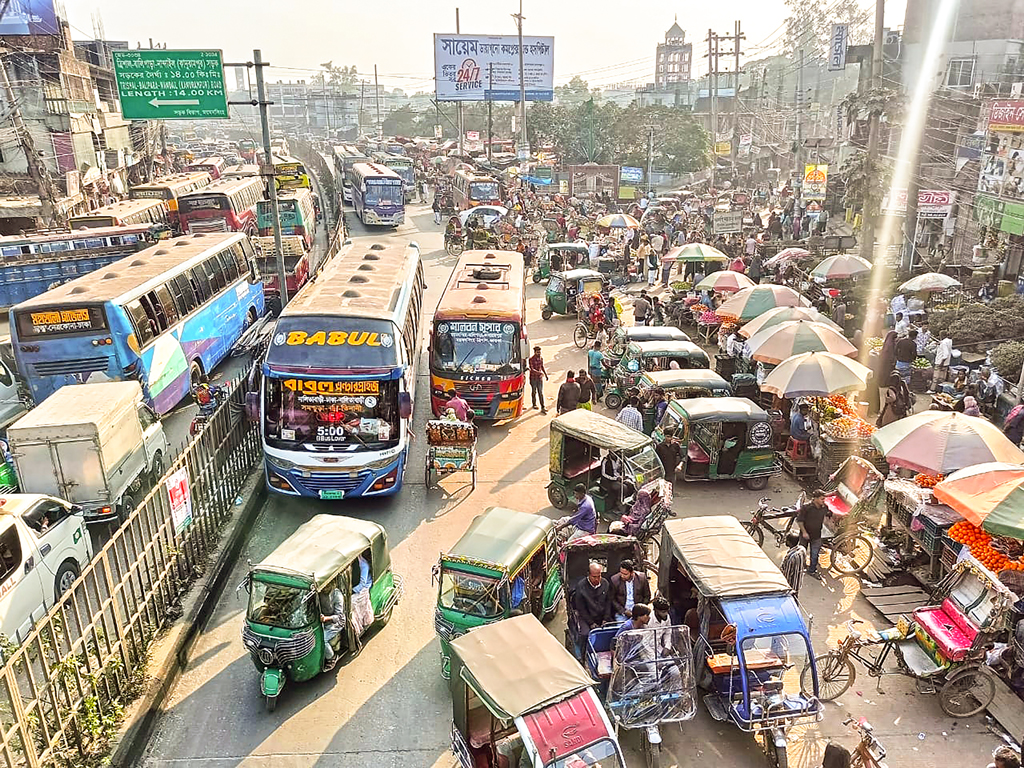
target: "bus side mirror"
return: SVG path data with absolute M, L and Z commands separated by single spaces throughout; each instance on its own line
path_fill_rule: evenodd
M 259 392 L 246 392 L 245 399 L 245 407 L 247 417 L 250 423 L 258 423 L 259 419 Z
M 411 419 L 413 406 L 411 395 L 407 392 L 399 392 L 399 407 L 400 417 L 403 419 Z

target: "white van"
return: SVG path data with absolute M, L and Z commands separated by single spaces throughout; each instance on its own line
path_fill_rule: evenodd
M 39 494 L 0 495 L 0 633 L 20 643 L 31 630 L 34 623 L 46 614 L 63 592 L 70 588 L 92 556 L 92 546 L 81 508 L 62 500 Z

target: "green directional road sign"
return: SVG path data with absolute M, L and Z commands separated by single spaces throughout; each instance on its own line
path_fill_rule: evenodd
M 113 61 L 123 118 L 131 120 L 188 119 L 224 119 L 229 118 L 221 50 L 143 50 L 113 51 Z

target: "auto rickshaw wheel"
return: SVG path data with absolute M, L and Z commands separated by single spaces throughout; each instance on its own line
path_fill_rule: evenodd
M 973 716 L 986 709 L 995 697 L 995 685 L 994 678 L 983 670 L 979 664 L 972 664 L 958 670 L 951 675 L 944 686 L 939 691 L 939 702 L 943 712 L 952 717 L 960 718 Z
M 544 307 L 546 308 L 542 308 L 542 312 L 541 314 L 543 320 L 549 320 L 553 316 L 553 312 L 550 308 Z
M 532 281 L 537 284 L 541 283 L 543 279 L 543 275 L 541 273 L 539 269 L 538 269 L 533 272 L 532 277 Z
M 609 409 L 618 410 L 622 404 L 622 395 L 608 391 L 604 398 L 605 404 Z
M 552 484 L 547 488 L 547 493 L 550 503 L 557 509 L 564 509 L 568 502 L 568 498 L 566 494 L 565 489 L 558 485 Z
M 277 700 L 278 696 L 271 696 L 267 695 L 269 696 L 265 696 L 265 705 L 267 713 L 273 713 L 276 708 Z
M 747 489 L 754 491 L 760 491 L 767 487 L 770 477 L 769 475 L 765 474 L 745 479 L 744 483 Z

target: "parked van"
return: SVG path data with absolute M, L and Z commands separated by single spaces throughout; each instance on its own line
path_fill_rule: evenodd
M 60 499 L 40 494 L 0 494 L 0 633 L 19 643 L 24 639 L 36 621 L 45 615 L 63 593 L 68 590 L 91 559 L 92 547 L 81 508 Z

